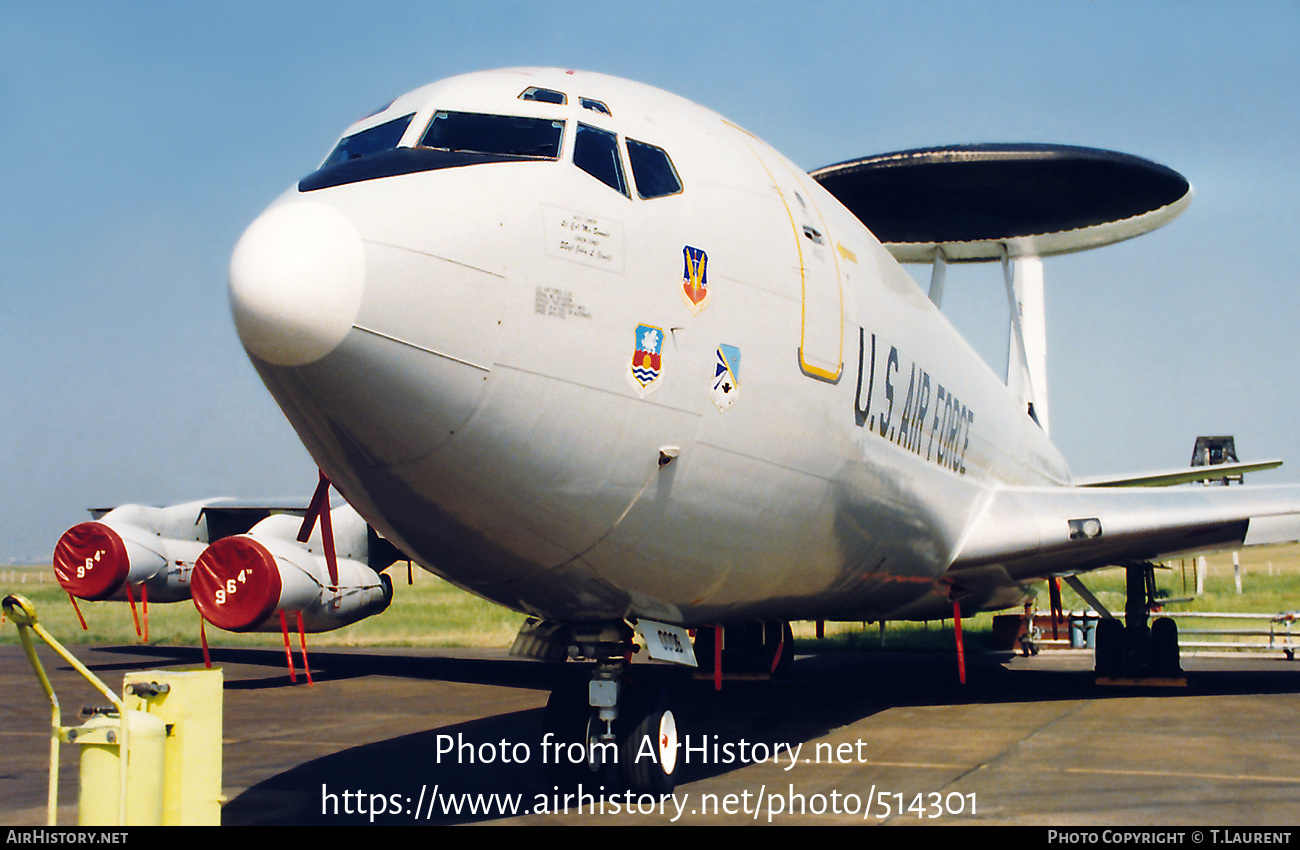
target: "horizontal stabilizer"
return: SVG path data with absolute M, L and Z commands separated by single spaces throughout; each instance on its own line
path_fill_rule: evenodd
M 1074 480 L 1074 485 L 1081 487 L 1160 487 L 1239 476 L 1245 473 L 1274 469 L 1282 466 L 1283 460 L 1271 460 L 1262 462 L 1240 463 L 1229 463 L 1197 467 L 1186 467 L 1164 472 L 1155 472 L 1124 476 L 1093 477 Z

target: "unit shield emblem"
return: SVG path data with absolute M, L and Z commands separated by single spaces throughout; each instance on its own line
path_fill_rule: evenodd
M 710 294 L 707 281 L 707 253 L 702 249 L 684 245 L 683 251 L 684 265 L 682 291 L 683 298 L 694 314 L 698 314 L 707 305 Z
M 711 392 L 711 398 L 720 411 L 724 412 L 737 400 L 739 387 L 739 372 L 740 352 L 738 348 L 725 344 L 720 344 L 716 352 L 715 372 Z
M 643 324 L 637 326 L 635 336 L 635 346 L 629 367 L 628 377 L 640 397 L 644 397 L 655 389 L 661 376 L 661 354 L 664 332 L 658 327 Z

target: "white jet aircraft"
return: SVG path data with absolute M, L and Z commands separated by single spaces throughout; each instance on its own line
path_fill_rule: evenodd
M 1169 221 L 1191 200 L 1188 181 L 1165 167 L 1123 154 L 1043 145 L 954 147 L 873 157 L 806 173 L 750 133 L 707 109 L 651 87 L 601 75 L 554 69 L 507 69 L 459 76 L 415 90 L 348 128 L 319 169 L 288 190 L 246 230 L 231 258 L 230 294 L 237 331 L 254 365 L 321 469 L 363 518 L 423 567 L 476 594 L 530 615 L 515 648 L 532 656 L 594 660 L 589 686 L 551 696 L 547 728 L 566 743 L 618 742 L 625 778 L 636 790 L 667 791 L 676 781 L 677 722 L 670 692 L 640 692 L 627 678 L 635 629 L 655 656 L 714 671 L 773 669 L 789 656 L 789 621 L 932 619 L 1021 604 L 1031 581 L 1123 564 L 1139 579 L 1152 560 L 1173 553 L 1237 545 L 1300 511 L 1300 487 L 1124 488 L 1210 477 L 1189 472 L 1080 484 L 1048 437 L 1039 257 L 1130 238 Z M 995 375 L 938 310 L 946 263 L 986 259 L 1003 262 L 1012 314 L 1008 380 Z M 1114 620 L 1100 635 L 1099 663 L 1112 675 L 1178 671 L 1177 646 L 1159 626 L 1147 634 L 1145 599 L 1138 599 L 1125 630 Z M 212 586 L 230 591 L 206 606 L 235 605 L 253 573 L 253 556 L 214 561 Z M 935 263 L 928 296 L 897 260 Z M 655 742 L 655 758 L 636 758 L 647 735 Z

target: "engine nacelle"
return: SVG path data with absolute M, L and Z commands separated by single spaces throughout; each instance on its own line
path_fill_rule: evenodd
M 127 586 L 145 586 L 150 601 L 163 602 L 181 601 L 190 598 L 190 578 L 194 564 L 209 542 L 208 523 L 203 511 L 208 502 L 195 502 L 162 508 L 126 504 L 107 512 L 97 520 L 78 524 L 64 533 L 56 545 L 53 560 L 54 571 L 61 586 L 73 596 L 88 600 L 126 599 Z
M 392 599 L 392 581 L 367 564 L 384 569 L 395 559 L 377 554 L 386 551 L 365 522 L 352 508 L 345 506 L 330 511 L 336 549 L 337 585 L 331 582 L 319 525 L 305 544 L 295 539 L 302 521 L 292 517 L 272 516 L 257 524 L 246 534 L 223 538 L 209 546 L 199 557 L 191 580 L 194 604 L 206 621 L 229 632 L 279 631 L 281 611 L 296 625 L 297 614 L 301 614 L 304 631 L 319 632 L 340 628 L 385 610 Z

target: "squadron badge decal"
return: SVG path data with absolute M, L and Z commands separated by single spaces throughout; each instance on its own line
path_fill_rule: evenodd
M 682 295 L 693 314 L 697 314 L 707 306 L 710 294 L 707 279 L 707 253 L 702 249 L 684 245 L 683 251 L 684 265 L 682 288 Z
M 635 346 L 629 366 L 628 377 L 639 396 L 643 398 L 657 387 L 661 374 L 661 354 L 664 332 L 660 328 L 648 325 L 638 325 L 635 334 Z
M 715 372 L 711 392 L 711 398 L 720 411 L 724 412 L 737 400 L 739 388 L 739 372 L 740 352 L 738 348 L 725 344 L 720 344 L 716 352 Z

